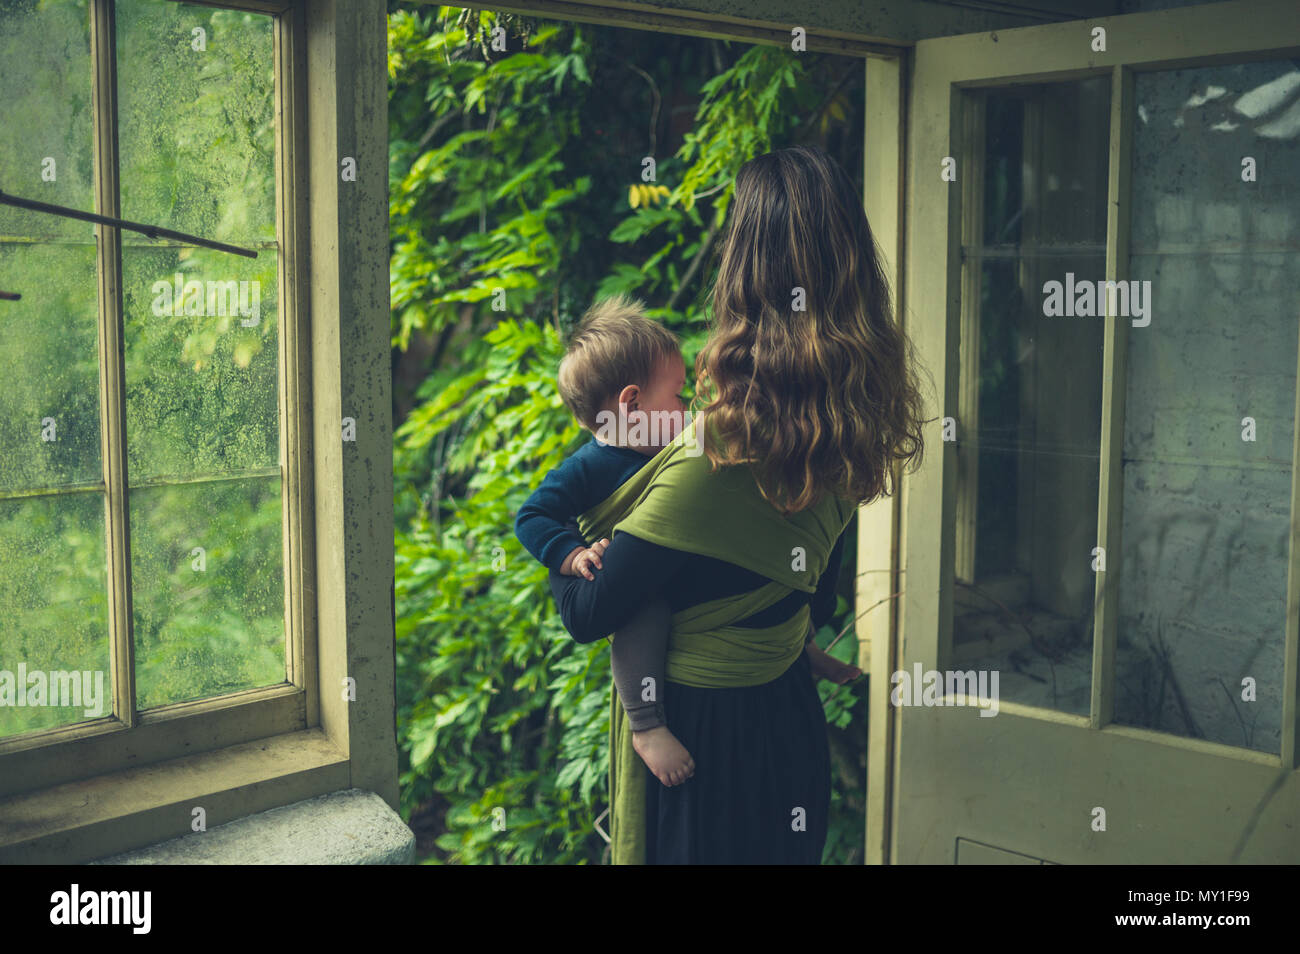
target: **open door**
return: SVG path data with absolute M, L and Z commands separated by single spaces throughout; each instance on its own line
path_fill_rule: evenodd
M 1282 863 L 1300 859 L 1300 782 L 1296 769 L 1300 552 L 1297 547 L 1297 371 L 1300 347 L 1300 27 L 1293 0 L 1242 1 L 918 42 L 909 83 L 905 277 L 906 327 L 935 383 L 938 415 L 922 468 L 903 483 L 903 592 L 894 684 L 880 685 L 895 695 L 889 858 L 892 863 Z

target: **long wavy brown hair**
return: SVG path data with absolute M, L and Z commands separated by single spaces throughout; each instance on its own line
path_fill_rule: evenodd
M 737 176 L 713 291 L 713 325 L 696 362 L 697 388 L 692 410 L 702 410 L 706 419 L 704 449 L 713 467 L 750 464 L 763 496 L 785 514 L 815 506 L 828 492 L 863 503 L 891 493 L 889 478 L 896 462 L 920 463 L 923 450 L 921 400 L 907 338 L 893 317 L 891 294 L 860 197 L 840 165 L 821 148 L 801 146 L 769 152 L 744 163 Z

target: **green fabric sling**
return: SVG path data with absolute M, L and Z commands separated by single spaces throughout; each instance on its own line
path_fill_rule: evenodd
M 754 590 L 691 607 L 672 615 L 665 670 L 667 680 L 694 687 L 717 688 L 752 686 L 772 681 L 784 673 L 802 652 L 810 618 L 807 606 L 787 622 L 761 630 L 731 625 L 777 602 L 794 590 L 813 592 L 834 545 L 854 513 L 853 502 L 828 494 L 817 506 L 785 518 L 762 497 L 748 466 L 727 466 L 712 474 L 707 456 L 694 446 L 694 422 L 689 422 L 683 432 L 605 500 L 578 518 L 585 539 L 594 540 L 624 531 L 655 544 L 726 561 L 765 576 L 771 581 Z M 611 687 L 609 788 L 613 864 L 645 864 L 645 799 L 646 770 L 632 747 L 632 733 L 616 693 Z

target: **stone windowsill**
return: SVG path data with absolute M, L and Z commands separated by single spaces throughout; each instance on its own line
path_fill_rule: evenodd
M 359 789 L 347 789 L 248 816 L 203 832 L 193 833 L 141 849 L 102 858 L 89 864 L 211 864 L 234 865 L 277 864 L 414 864 L 415 840 L 413 833 L 379 795 Z

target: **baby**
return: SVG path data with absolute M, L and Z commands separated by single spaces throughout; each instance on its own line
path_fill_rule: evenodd
M 594 437 L 547 476 L 518 512 L 514 529 L 523 546 L 542 564 L 565 575 L 581 575 L 592 581 L 608 539 L 589 544 L 579 533 L 575 518 L 600 503 L 677 436 L 687 413 L 684 363 L 677 338 L 669 330 L 644 315 L 644 304 L 621 295 L 595 303 L 572 334 L 559 369 L 558 389 L 564 402 L 582 426 Z M 633 731 L 634 750 L 664 786 L 676 786 L 694 774 L 694 760 L 667 726 L 661 695 L 671 610 L 661 597 L 646 604 L 614 635 L 610 662 L 616 689 Z M 826 654 L 811 641 L 811 629 L 805 644 L 815 676 L 841 683 L 861 673 Z M 600 437 L 617 439 L 606 424 L 624 414 L 626 446 L 602 441 Z M 649 686 L 649 701 L 642 698 L 642 685 Z M 647 438 L 645 444 L 631 444 L 638 436 Z

